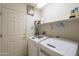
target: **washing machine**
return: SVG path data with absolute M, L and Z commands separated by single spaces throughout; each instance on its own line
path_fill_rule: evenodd
M 72 41 L 67 39 L 57 38 L 48 38 L 48 39 L 43 41 L 39 43 L 39 56 L 77 56 L 78 54 L 78 42 Z
M 38 36 L 37 38 L 37 36 L 33 36 L 29 37 L 28 42 L 28 56 L 38 56 L 39 52 L 39 48 L 38 43 L 42 41 L 47 39 L 47 37 L 42 35 Z

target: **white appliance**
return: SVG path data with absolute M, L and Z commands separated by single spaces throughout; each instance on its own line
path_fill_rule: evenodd
M 35 36 L 36 37 L 33 36 L 29 38 L 28 43 L 28 55 L 31 56 L 37 56 L 39 51 L 38 43 L 46 39 L 48 37 L 44 36 L 37 37 Z
M 78 55 L 78 43 L 74 41 L 66 40 L 68 39 L 55 38 L 50 38 L 46 40 L 45 40 L 41 42 L 40 41 L 39 48 L 39 56 L 71 56 Z

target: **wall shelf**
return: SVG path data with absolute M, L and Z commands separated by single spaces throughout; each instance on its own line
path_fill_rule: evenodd
M 79 18 L 68 18 L 70 19 L 66 19 L 55 21 L 49 22 L 47 23 L 39 24 L 39 26 L 42 25 L 54 23 L 58 22 L 62 22 L 71 21 L 78 20 L 79 22 Z

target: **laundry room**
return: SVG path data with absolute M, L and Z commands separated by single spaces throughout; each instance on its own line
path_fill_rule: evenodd
M 0 3 L 0 56 L 79 56 L 79 3 Z

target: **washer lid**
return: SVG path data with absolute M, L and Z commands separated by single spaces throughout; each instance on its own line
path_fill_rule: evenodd
M 42 45 L 52 50 L 54 50 L 61 54 L 62 55 L 76 55 L 77 53 L 78 47 L 78 43 L 76 42 L 65 39 L 57 38 L 50 38 L 46 40 L 45 40 L 39 43 Z
M 48 38 L 45 36 L 41 38 L 38 38 L 34 36 L 32 36 L 28 38 L 32 40 L 32 41 L 39 42 L 44 40 Z

